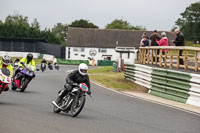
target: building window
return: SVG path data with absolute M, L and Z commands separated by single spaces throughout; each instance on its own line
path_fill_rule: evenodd
M 73 48 L 74 53 L 75 52 L 78 52 L 78 48 Z
M 85 52 L 85 48 L 80 48 L 80 52 Z
M 99 53 L 106 53 L 107 51 L 107 49 L 105 48 L 99 48 Z
M 73 48 L 73 51 L 76 52 L 85 52 L 85 48 Z

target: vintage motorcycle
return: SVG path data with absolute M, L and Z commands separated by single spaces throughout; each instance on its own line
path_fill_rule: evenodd
M 19 90 L 21 91 L 19 92 L 24 92 L 28 85 L 31 80 L 35 77 L 34 66 L 33 66 L 29 64 L 24 65 L 24 63 L 20 62 L 24 67 L 21 71 L 22 72 L 17 73 L 15 77 L 13 77 L 12 84 L 12 90 L 20 89 Z
M 1 92 L 5 90 L 7 86 L 7 85 L 11 83 L 10 71 L 6 68 L 1 68 L 0 71 L 0 95 L 1 93 Z
M 69 114 L 73 117 L 76 117 L 82 110 L 84 106 L 86 99 L 86 94 L 88 90 L 88 86 L 84 83 L 77 84 L 75 83 L 71 86 L 73 87 L 72 91 L 67 93 L 63 98 L 60 103 L 56 103 L 55 101 L 52 101 L 52 103 L 54 107 L 53 106 L 53 111 L 56 113 L 58 113 L 62 111 Z M 61 92 L 63 91 L 59 92 L 59 93 L 63 93 Z

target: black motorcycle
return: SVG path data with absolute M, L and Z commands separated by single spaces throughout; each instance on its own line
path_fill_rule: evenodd
M 59 66 L 56 62 L 55 65 L 54 63 L 55 69 L 59 70 Z
M 43 73 L 46 69 L 46 63 L 42 63 L 41 65 L 41 69 Z
M 49 70 L 53 70 L 53 67 L 51 63 L 48 63 L 48 66 Z
M 88 88 L 86 84 L 82 83 L 78 84 L 73 84 L 72 87 L 73 87 L 72 91 L 67 93 L 63 98 L 60 103 L 56 103 L 55 101 L 52 101 L 52 103 L 54 107 L 53 106 L 53 111 L 56 113 L 58 113 L 62 111 L 71 115 L 72 117 L 76 117 L 82 110 L 84 106 L 86 99 L 86 94 L 88 90 Z M 60 93 L 63 91 L 59 92 Z

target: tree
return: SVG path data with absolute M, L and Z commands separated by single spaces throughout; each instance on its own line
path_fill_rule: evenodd
M 195 42 L 200 40 L 200 2 L 197 2 L 190 5 L 190 6 L 186 8 L 184 12 L 180 14 L 181 16 L 181 18 L 177 18 L 179 19 L 175 22 L 177 26 L 178 26 L 185 36 L 185 39 L 191 41 L 195 41 Z
M 17 14 L 13 14 L 15 15 L 10 15 L 6 17 L 5 22 L 0 21 L 0 37 L 18 38 L 33 38 L 44 39 L 48 41 L 50 43 L 58 44 L 62 44 L 62 40 L 60 36 L 58 36 L 49 29 L 48 30 L 46 29 L 42 31 L 40 28 L 39 22 L 35 18 L 34 20 L 31 24 L 31 26 L 28 22 L 28 17 L 24 17 L 24 16 Z
M 58 23 L 55 25 L 54 26 L 52 29 L 52 32 L 57 36 L 61 38 L 62 44 L 63 45 L 65 46 L 66 44 L 66 37 L 68 25 L 66 24 Z
M 76 20 L 69 25 L 69 27 L 73 27 L 86 28 L 97 28 L 99 27 L 95 25 L 87 20 L 79 19 L 81 20 Z
M 116 20 L 114 20 L 109 24 L 107 24 L 105 28 L 108 29 L 117 29 L 132 30 L 146 30 L 146 28 L 141 26 L 135 26 L 135 27 L 128 22 L 127 21 L 115 19 Z

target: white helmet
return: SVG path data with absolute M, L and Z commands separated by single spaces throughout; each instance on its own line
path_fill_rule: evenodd
M 87 75 L 88 67 L 86 64 L 82 63 L 80 64 L 78 69 L 80 74 L 83 75 Z
M 4 65 L 6 65 L 10 64 L 11 58 L 8 54 L 6 54 L 2 57 L 2 61 Z

